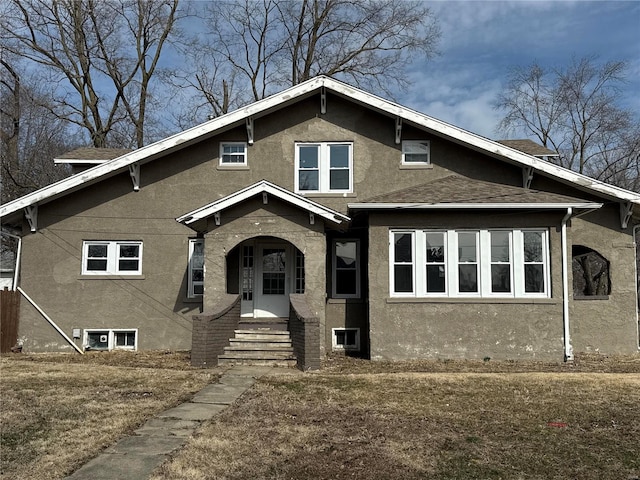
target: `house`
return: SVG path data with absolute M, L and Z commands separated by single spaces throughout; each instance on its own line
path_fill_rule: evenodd
M 277 327 L 288 333 L 300 368 L 318 368 L 323 354 L 347 350 L 378 360 L 437 358 L 572 359 L 575 351 L 626 354 L 638 352 L 638 307 L 634 239 L 640 217 L 640 195 L 569 171 L 544 160 L 555 153 L 528 143 L 498 143 L 326 77 L 319 77 L 150 145 L 112 158 L 84 155 L 77 174 L 0 207 L 3 224 L 23 231 L 20 288 L 27 301 L 21 301 L 20 336 L 25 351 L 108 349 L 191 349 L 194 364 L 211 365 L 235 350 L 230 343 L 237 330 Z

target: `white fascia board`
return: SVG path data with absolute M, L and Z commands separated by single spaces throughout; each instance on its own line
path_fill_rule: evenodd
M 602 207 L 603 203 L 593 203 L 590 202 L 586 203 L 474 203 L 470 204 L 460 203 L 440 203 L 436 204 L 422 203 L 354 203 L 348 204 L 348 209 L 361 210 L 377 210 L 422 209 L 444 210 L 463 209 L 479 210 L 510 209 L 566 210 L 567 208 L 586 209 L 598 209 Z
M 325 219 L 334 223 L 339 224 L 345 221 L 350 221 L 350 218 L 338 212 L 298 195 L 288 191 L 278 186 L 266 181 L 262 181 L 255 184 L 186 214 L 176 218 L 176 221 L 188 225 L 202 219 L 210 216 L 225 209 L 238 204 L 254 196 L 264 192 L 298 207 L 320 216 Z
M 242 108 L 211 120 L 124 155 L 91 168 L 0 206 L 0 217 L 15 212 L 27 206 L 53 199 L 69 191 L 89 185 L 109 175 L 125 169 L 133 163 L 143 164 L 159 156 L 183 147 L 204 138 L 221 129 L 237 122 L 244 122 L 247 117 L 254 116 L 279 106 L 318 89 L 322 86 L 325 77 L 317 77 Z
M 324 78 L 324 85 L 349 98 L 368 106 L 385 112 L 391 116 L 398 116 L 408 121 L 441 134 L 463 145 L 474 147 L 483 152 L 497 155 L 510 160 L 514 163 L 531 167 L 538 171 L 575 186 L 576 188 L 602 194 L 608 197 L 640 204 L 640 194 L 635 193 L 597 180 L 524 153 L 520 151 L 418 112 L 402 106 L 329 78 Z

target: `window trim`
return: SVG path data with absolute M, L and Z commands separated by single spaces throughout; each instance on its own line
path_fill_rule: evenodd
M 138 341 L 139 337 L 137 328 L 85 328 L 83 331 L 83 351 L 91 350 L 89 347 L 89 334 L 92 333 L 106 332 L 107 338 L 107 349 L 95 349 L 95 351 L 110 351 L 115 350 L 134 351 L 138 351 Z M 116 346 L 116 333 L 123 333 L 121 332 L 134 333 L 134 346 Z
M 401 165 L 405 166 L 409 166 L 413 165 L 422 166 L 429 165 L 431 164 L 430 147 L 430 140 L 402 140 L 401 149 Z M 427 152 L 426 153 L 426 161 L 407 161 L 405 156 L 415 152 L 407 152 L 408 147 L 420 144 L 426 145 Z
M 389 229 L 389 291 L 392 298 L 412 297 L 417 298 L 522 298 L 551 298 L 549 242 L 550 240 L 548 228 L 525 228 L 519 229 L 493 228 L 491 229 L 476 229 L 444 230 L 446 250 L 445 264 L 446 292 L 434 293 L 426 292 L 426 270 L 422 271 L 423 264 L 426 265 L 426 233 L 444 232 L 437 229 Z M 510 292 L 493 292 L 491 277 L 491 233 L 495 231 L 509 232 L 510 274 Z M 477 233 L 477 272 L 478 292 L 459 292 L 458 266 L 465 263 L 459 263 L 458 244 L 458 233 Z M 543 292 L 526 292 L 525 275 L 524 232 L 537 232 L 542 234 L 542 246 Z M 396 234 L 410 234 L 412 238 L 412 253 L 413 287 L 411 292 L 395 292 L 395 266 L 400 263 L 395 262 L 394 243 Z M 401 265 L 410 265 L 406 262 Z
M 247 142 L 235 141 L 228 141 L 220 142 L 219 147 L 219 167 L 237 167 L 248 166 L 248 157 Z M 244 146 L 243 147 L 243 154 L 235 153 L 225 154 L 234 157 L 242 157 L 242 162 L 224 162 L 224 146 L 235 146 L 240 145 Z
M 193 253 L 195 249 L 195 243 L 203 243 L 203 257 L 204 255 L 204 238 L 190 238 L 189 241 L 188 264 L 188 283 L 187 298 L 193 299 L 196 298 L 202 298 L 204 293 L 198 294 L 194 293 L 194 287 L 198 285 L 202 285 L 204 291 L 204 283 L 205 267 L 203 262 L 203 281 L 193 281 Z
M 332 241 L 332 286 L 331 292 L 332 298 L 340 299 L 357 298 L 361 298 L 361 258 L 360 239 L 352 238 L 334 238 Z M 354 242 L 356 246 L 355 274 L 356 276 L 356 290 L 355 294 L 340 294 L 336 292 L 337 280 L 337 272 L 338 272 L 336 255 L 337 245 L 339 243 Z M 354 270 L 345 268 L 344 270 Z
M 353 141 L 324 141 L 320 142 L 295 142 L 294 178 L 295 193 L 302 194 L 344 194 L 353 193 L 353 180 L 354 174 L 353 169 L 354 165 L 353 154 Z M 348 147 L 348 168 L 338 168 L 342 170 L 348 169 L 349 175 L 349 184 L 347 189 L 330 189 L 330 172 L 337 169 L 331 167 L 330 160 L 331 160 L 329 152 L 332 145 L 343 145 Z M 318 190 L 300 189 L 300 172 L 306 170 L 317 170 L 315 169 L 300 169 L 300 147 L 309 147 L 312 146 L 318 146 L 318 164 L 317 168 L 318 174 Z
M 137 276 L 142 275 L 143 245 L 143 241 L 113 240 L 84 240 L 82 250 L 82 259 L 81 274 L 89 276 Z M 136 270 L 120 270 L 119 265 L 119 260 L 124 257 L 120 257 L 120 246 L 134 245 L 139 248 L 137 257 L 138 267 Z M 107 257 L 89 257 L 89 247 L 96 245 L 107 245 Z M 88 269 L 88 261 L 92 258 L 105 258 L 107 263 L 105 270 L 92 270 Z
M 360 328 L 332 328 L 332 351 L 359 351 L 361 343 L 360 336 Z M 349 344 L 341 345 L 337 343 L 337 332 L 345 332 L 345 341 L 346 339 L 346 331 L 355 331 L 355 344 Z

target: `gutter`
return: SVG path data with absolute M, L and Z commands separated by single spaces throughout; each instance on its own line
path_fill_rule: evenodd
M 637 235 L 640 230 L 640 224 L 638 224 L 633 227 L 633 241 L 635 248 L 635 260 L 634 268 L 635 266 L 636 290 L 636 323 L 637 333 L 636 337 L 638 341 L 638 348 L 640 351 L 640 319 L 639 315 L 640 307 L 640 297 L 638 296 L 640 284 L 639 282 L 640 278 L 639 279 L 638 262 L 640 261 L 640 257 L 638 255 L 638 241 L 640 241 L 640 237 Z
M 68 343 L 79 353 L 84 355 L 84 353 L 64 332 L 35 302 L 35 301 L 31 299 L 21 287 L 16 288 L 29 302 L 48 322 Z
M 569 361 L 573 360 L 573 349 L 571 344 L 570 335 L 569 302 L 568 268 L 567 239 L 567 222 L 571 217 L 573 212 L 572 208 L 567 208 L 567 212 L 562 220 L 561 227 L 562 267 L 563 299 L 563 322 L 564 344 L 564 355 L 565 361 Z
M 22 241 L 22 237 L 5 232 L 2 231 L 1 234 L 17 240 L 18 244 L 16 255 L 16 259 L 14 269 L 14 276 L 12 284 L 12 291 L 16 291 L 18 287 L 18 282 L 20 267 L 21 259 Z

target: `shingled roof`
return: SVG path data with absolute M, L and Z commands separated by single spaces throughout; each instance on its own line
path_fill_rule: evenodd
M 115 148 L 106 148 L 82 147 L 65 153 L 53 159 L 57 163 L 64 163 L 85 162 L 98 163 L 114 159 L 126 154 L 130 153 L 133 149 Z
M 558 153 L 543 146 L 529 139 L 517 139 L 513 140 L 497 140 L 498 143 L 520 151 L 533 156 L 540 157 L 559 156 Z
M 457 175 L 451 175 L 424 184 L 377 196 L 363 202 L 363 204 L 380 204 L 425 205 L 458 204 L 467 206 L 472 204 L 535 205 L 596 205 L 586 200 L 564 195 L 477 180 Z

